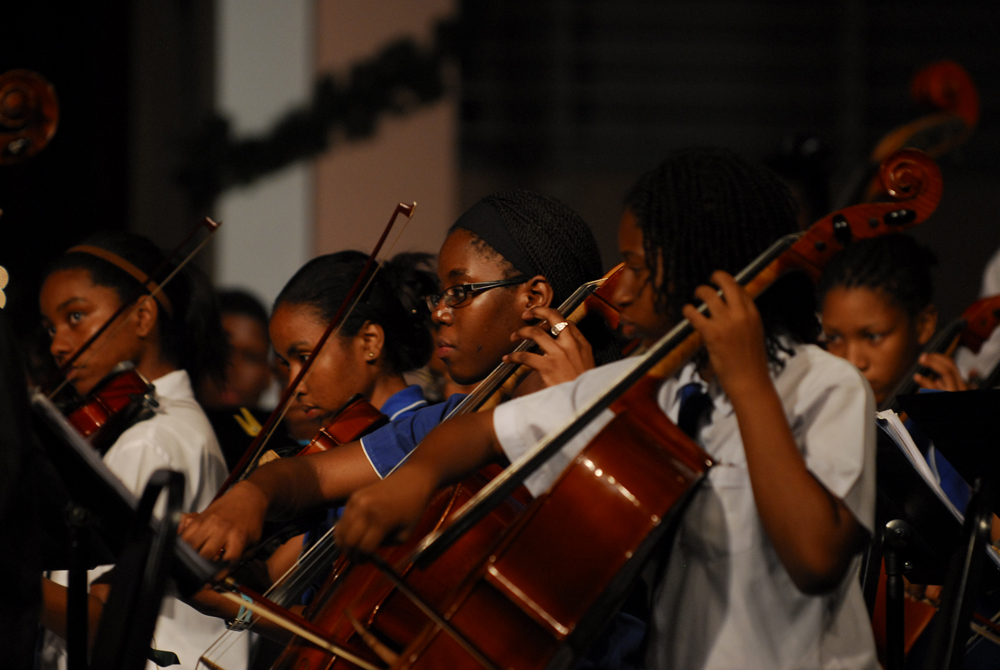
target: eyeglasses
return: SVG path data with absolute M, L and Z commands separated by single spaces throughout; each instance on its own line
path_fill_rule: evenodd
M 507 279 L 456 285 L 448 288 L 441 294 L 432 294 L 424 297 L 429 310 L 433 312 L 439 304 L 443 300 L 446 307 L 457 307 L 475 294 L 495 288 L 525 283 L 530 280 L 530 276 L 523 275 L 518 277 Z

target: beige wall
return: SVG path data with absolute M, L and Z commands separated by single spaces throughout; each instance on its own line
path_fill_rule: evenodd
M 371 250 L 397 202 L 418 202 L 417 213 L 390 254 L 411 250 L 436 252 L 456 214 L 458 193 L 457 142 L 457 100 L 454 96 L 402 118 L 387 117 L 380 120 L 377 134 L 370 139 L 344 144 L 335 137 L 331 150 L 316 162 L 314 198 L 316 254 L 348 249 Z M 331 72 L 344 77 L 352 63 L 373 56 L 392 40 L 413 36 L 422 46 L 431 43 L 435 22 L 455 11 L 455 0 L 316 0 L 316 74 Z

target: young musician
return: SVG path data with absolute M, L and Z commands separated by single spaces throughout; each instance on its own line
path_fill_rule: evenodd
M 487 196 L 460 217 L 450 230 L 438 256 L 438 274 L 444 291 L 428 300 L 436 331 L 437 353 L 456 382 L 469 385 L 485 378 L 514 347 L 520 338 L 532 338 L 546 355 L 528 354 L 511 355 L 511 360 L 529 364 L 538 371 L 537 379 L 527 378 L 518 391 L 555 383 L 571 378 L 594 363 L 591 348 L 575 326 L 569 326 L 558 339 L 534 325 L 543 319 L 553 324 L 563 320 L 554 308 L 585 282 L 600 277 L 601 265 L 596 242 L 586 224 L 571 209 L 555 200 L 524 191 L 508 191 Z M 345 499 L 350 493 L 387 475 L 463 396 L 455 395 L 439 405 L 424 408 L 357 441 L 319 455 L 284 460 L 262 466 L 199 516 L 187 519 L 181 530 L 184 539 L 206 556 L 235 560 L 248 544 L 258 540 L 264 518 L 284 518 Z M 593 346 L 597 356 L 610 356 L 610 337 L 604 332 L 604 343 Z M 600 329 L 592 337 L 601 338 Z
M 872 387 L 877 405 L 881 406 L 917 362 L 934 374 L 916 374 L 914 379 L 922 388 L 951 391 L 969 389 L 954 361 L 942 353 L 921 351 L 933 336 L 937 326 L 937 311 L 932 301 L 932 280 L 930 270 L 936 261 L 930 251 L 906 235 L 891 235 L 857 242 L 833 258 L 822 274 L 817 290 L 821 312 L 824 346 L 831 353 L 849 361 L 859 369 Z M 938 476 L 946 493 L 961 511 L 969 500 L 969 489 L 961 477 L 927 440 L 914 433 L 926 449 L 925 457 Z
M 936 261 L 932 253 L 907 235 L 893 235 L 860 241 L 851 245 L 835 257 L 824 270 L 817 289 L 821 310 L 825 349 L 855 364 L 871 384 L 877 402 L 880 406 L 917 361 L 934 372 L 933 376 L 919 375 L 915 378 L 922 387 L 939 390 L 964 390 L 968 388 L 951 358 L 939 353 L 922 354 L 921 350 L 932 338 L 937 326 L 937 311 L 932 302 L 932 280 L 930 270 Z
M 408 385 L 402 375 L 427 363 L 434 345 L 417 299 L 408 296 L 407 283 L 437 282 L 433 275 L 402 277 L 394 261 L 389 262 L 374 276 L 343 323 L 319 352 L 307 377 L 300 384 L 289 409 L 300 416 L 299 425 L 311 427 L 303 442 L 307 444 L 358 394 L 392 420 L 401 419 L 428 404 L 419 385 Z M 368 256 L 358 251 L 344 251 L 312 259 L 289 280 L 276 299 L 268 330 L 280 369 L 290 380 L 296 377 L 365 266 Z M 272 583 L 294 564 L 304 543 L 300 535 L 278 549 L 266 563 Z M 197 605 L 202 612 L 228 619 L 239 617 L 239 607 L 207 590 L 197 598 Z M 320 527 L 309 533 L 306 542 L 314 542 L 324 529 Z
M 165 467 L 185 474 L 183 510 L 196 512 L 208 504 L 226 476 L 225 463 L 209 423 L 191 389 L 205 376 L 221 374 L 227 351 L 213 292 L 206 278 L 189 265 L 162 288 L 148 275 L 163 263 L 163 253 L 145 238 L 123 234 L 105 234 L 70 249 L 49 269 L 40 292 L 41 319 L 51 338 L 50 351 L 60 366 L 138 289 L 145 289 L 131 309 L 125 311 L 67 371 L 67 378 L 80 394 L 87 394 L 120 363 L 127 362 L 154 385 L 158 405 L 150 418 L 139 421 L 124 431 L 103 456 L 105 462 L 130 490 L 140 496 L 152 472 Z M 225 629 L 221 621 L 207 618 L 172 596 L 164 598 L 154 636 L 154 648 L 178 654 L 183 668 L 194 668 L 201 652 Z M 58 635 L 65 635 L 65 589 L 53 581 L 43 580 L 43 624 Z M 106 599 L 108 585 L 95 583 L 90 592 L 98 601 Z M 56 641 L 43 654 L 54 662 L 62 654 L 60 642 Z M 246 645 L 228 658 L 246 663 Z
M 851 362 L 863 373 L 873 389 L 877 403 L 881 405 L 902 382 L 917 362 L 933 374 L 916 374 L 913 379 L 923 388 L 940 391 L 960 391 L 969 389 L 955 362 L 943 353 L 920 352 L 935 334 L 938 313 L 932 302 L 933 288 L 931 270 L 936 261 L 932 252 L 906 235 L 892 235 L 855 242 L 834 257 L 824 270 L 817 288 L 825 346 L 828 351 Z M 949 499 L 959 510 L 964 511 L 970 498 L 969 485 L 917 427 L 907 420 L 906 425 Z M 995 668 L 1000 659 L 997 646 L 981 639 L 966 649 L 964 668 Z M 908 667 L 921 667 L 931 636 L 929 627 L 918 639 L 908 655 Z M 976 607 L 989 617 L 996 612 L 996 599 L 980 595 Z M 912 587 L 931 599 L 939 598 L 940 586 Z M 994 516 L 992 537 L 995 542 L 1000 537 L 1000 522 Z
M 778 237 L 798 227 L 787 190 L 769 173 L 722 149 L 692 149 L 676 153 L 655 170 L 643 176 L 628 196 L 618 236 L 627 271 L 615 295 L 627 331 L 652 344 L 683 316 L 689 319 L 705 341 L 705 353 L 664 383 L 657 395 L 658 406 L 675 422 L 678 417 L 681 389 L 693 383 L 707 391 L 713 405 L 691 432 L 716 462 L 682 518 L 667 564 L 656 575 L 647 662 L 649 668 L 877 668 L 868 618 L 856 576 L 857 557 L 872 530 L 874 507 L 874 404 L 868 387 L 855 369 L 812 345 L 802 344 L 816 329 L 807 304 L 781 304 L 779 286 L 759 309 L 728 273 L 738 271 Z M 334 535 L 343 545 L 371 552 L 388 535 L 411 528 L 435 489 L 492 460 L 515 459 L 610 385 L 632 362 L 625 361 L 586 372 L 578 378 L 487 412 L 450 419 L 432 432 L 392 476 L 352 495 Z M 588 439 L 581 435 L 526 482 L 535 495 L 543 493 Z M 706 303 L 710 314 L 700 316 L 687 302 L 694 296 Z M 585 433 L 591 436 L 612 417 L 605 411 Z M 703 285 L 709 279 L 723 291 Z

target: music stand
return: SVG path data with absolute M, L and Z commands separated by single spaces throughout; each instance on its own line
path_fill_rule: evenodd
M 973 488 L 974 493 L 966 514 L 962 545 L 953 554 L 939 614 L 944 624 L 936 629 L 932 638 L 928 658 L 928 667 L 959 667 L 966 647 L 959 636 L 968 629 L 974 603 L 974 594 L 978 592 L 986 561 L 985 547 L 989 543 L 992 512 L 996 509 L 998 486 L 1000 482 L 1000 451 L 996 447 L 1000 434 L 1000 390 L 976 390 L 963 392 L 927 393 L 900 397 L 900 405 L 934 442 L 936 447 Z
M 67 657 L 68 667 L 86 667 L 87 619 L 87 596 L 86 571 L 88 567 L 108 563 L 108 555 L 118 556 L 126 544 L 140 502 L 106 466 L 98 453 L 65 419 L 59 411 L 43 394 L 36 394 L 30 399 L 36 418 L 34 429 L 54 468 L 60 476 L 76 511 L 71 513 L 68 602 Z M 218 572 L 218 568 L 198 555 L 190 546 L 182 542 L 174 542 L 171 574 L 180 593 L 189 597 Z M 153 517 L 149 523 L 153 535 L 160 532 L 161 521 Z
M 879 579 L 879 571 L 884 557 L 886 573 L 886 611 L 885 660 L 887 670 L 901 670 L 904 665 L 905 648 L 904 591 L 903 575 L 905 574 L 916 583 L 939 584 L 944 582 L 949 558 L 962 539 L 961 524 L 912 465 L 899 447 L 885 431 L 879 428 L 877 432 L 877 494 L 875 535 L 863 568 L 863 587 L 869 612 L 873 614 Z

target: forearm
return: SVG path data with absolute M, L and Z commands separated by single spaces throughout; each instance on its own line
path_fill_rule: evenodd
M 755 502 L 764 528 L 782 563 L 800 590 L 809 593 L 823 592 L 838 584 L 859 546 L 860 527 L 846 506 L 810 473 L 792 435 L 778 394 L 769 378 L 764 378 L 753 388 L 747 388 L 731 398 L 739 425 Z
M 420 470 L 439 487 L 459 480 L 486 464 L 501 457 L 503 453 L 493 429 L 493 410 L 456 417 L 444 422 L 431 431 L 402 467 L 410 471 Z
M 319 454 L 277 460 L 260 467 L 246 480 L 256 491 L 266 509 L 266 517 L 275 520 L 293 518 L 312 509 L 341 502 L 361 487 L 377 482 L 379 478 L 366 457 L 360 442 L 352 442 Z
M 42 578 L 42 606 L 39 619 L 43 626 L 62 639 L 66 639 L 67 631 L 67 604 L 68 592 L 66 587 L 58 584 L 46 578 Z M 103 609 L 103 601 L 88 593 L 88 648 L 93 645 Z
M 434 493 L 440 486 L 459 479 L 498 457 L 501 451 L 493 429 L 492 410 L 454 418 L 446 421 L 429 433 L 403 466 L 380 483 L 360 490 L 351 496 L 341 519 L 335 528 L 335 538 L 340 546 L 357 548 L 363 552 L 373 552 L 385 538 L 400 533 L 404 538 L 419 520 L 422 513 Z

